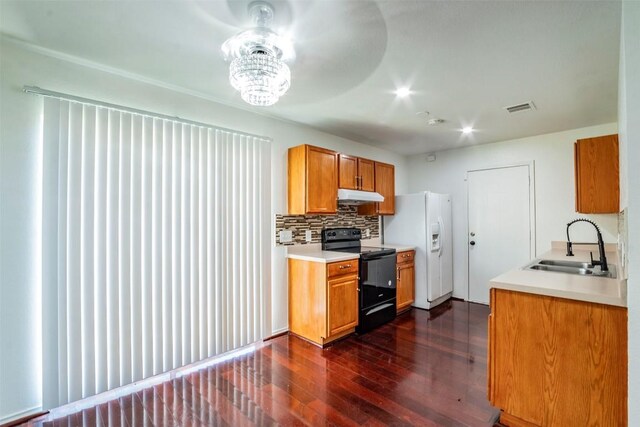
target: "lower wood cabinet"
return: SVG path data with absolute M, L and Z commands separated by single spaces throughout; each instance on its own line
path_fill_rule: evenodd
M 497 289 L 492 289 L 489 321 L 488 398 L 493 405 L 501 409 L 501 424 L 509 426 L 575 426 L 600 425 L 623 426 L 627 424 L 627 312 L 625 308 Z
M 415 299 L 415 272 L 414 257 L 415 251 L 411 250 L 397 253 L 397 296 L 396 300 L 397 312 L 400 312 L 410 308 Z
M 289 327 L 291 332 L 322 347 L 334 340 L 354 332 L 358 322 L 358 259 L 331 263 L 325 263 L 294 259 L 288 259 L 289 291 Z

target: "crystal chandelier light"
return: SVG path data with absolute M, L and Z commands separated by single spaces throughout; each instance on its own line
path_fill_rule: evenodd
M 291 77 L 289 66 L 284 62 L 294 59 L 295 53 L 291 41 L 277 34 L 269 28 L 274 14 L 274 9 L 269 3 L 258 1 L 250 4 L 248 9 L 256 27 L 239 33 L 228 40 L 221 46 L 226 59 L 231 61 L 229 69 L 229 79 L 232 86 L 239 91 L 243 100 L 251 105 L 260 106 L 267 106 L 275 104 L 279 99 L 289 89 Z

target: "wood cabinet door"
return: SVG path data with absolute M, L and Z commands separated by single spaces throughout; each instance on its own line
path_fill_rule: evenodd
M 574 149 L 576 188 L 576 211 L 582 213 L 619 213 L 619 169 L 618 134 L 577 140 Z
M 344 189 L 357 189 L 358 182 L 357 181 L 357 168 L 358 161 L 357 157 L 340 154 L 339 157 L 339 180 L 338 187 Z
M 374 161 L 366 159 L 358 158 L 358 167 L 359 185 L 359 189 L 365 191 L 375 191 L 375 184 Z
M 377 213 L 380 215 L 391 215 L 395 214 L 395 181 L 394 166 L 389 164 L 375 162 L 375 190 L 382 195 L 386 199 L 382 202 L 377 204 Z
M 358 277 L 355 275 L 349 275 L 328 281 L 328 286 L 327 290 L 328 294 L 327 300 L 328 308 L 328 316 L 327 320 L 328 326 L 328 335 L 331 336 L 340 333 L 356 326 L 358 322 Z
M 510 415 L 538 426 L 626 425 L 627 402 L 627 313 L 625 308 L 498 289 L 493 289 L 491 297 L 489 364 L 490 397 L 493 405 Z
M 306 171 L 306 213 L 331 214 L 337 212 L 338 167 L 338 157 L 337 153 L 333 151 L 311 146 L 307 146 Z
M 415 298 L 414 295 L 415 268 L 413 263 L 408 263 L 404 264 L 399 264 L 397 268 L 397 310 L 405 309 L 413 303 Z

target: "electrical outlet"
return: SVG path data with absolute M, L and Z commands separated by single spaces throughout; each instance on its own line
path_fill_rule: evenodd
M 310 230 L 306 230 L 305 233 L 305 238 L 306 242 L 311 242 L 312 240 L 312 231 Z
M 370 229 L 365 229 L 365 238 L 370 238 Z
M 292 242 L 293 238 L 293 234 L 292 230 L 281 230 L 279 233 L 279 239 L 280 243 L 287 243 Z

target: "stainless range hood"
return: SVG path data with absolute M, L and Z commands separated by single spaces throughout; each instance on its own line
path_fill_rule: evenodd
M 380 194 L 376 192 L 362 191 L 357 190 L 339 189 L 338 192 L 338 203 L 343 204 L 352 204 L 357 205 L 366 203 L 377 202 L 384 202 L 384 197 Z

